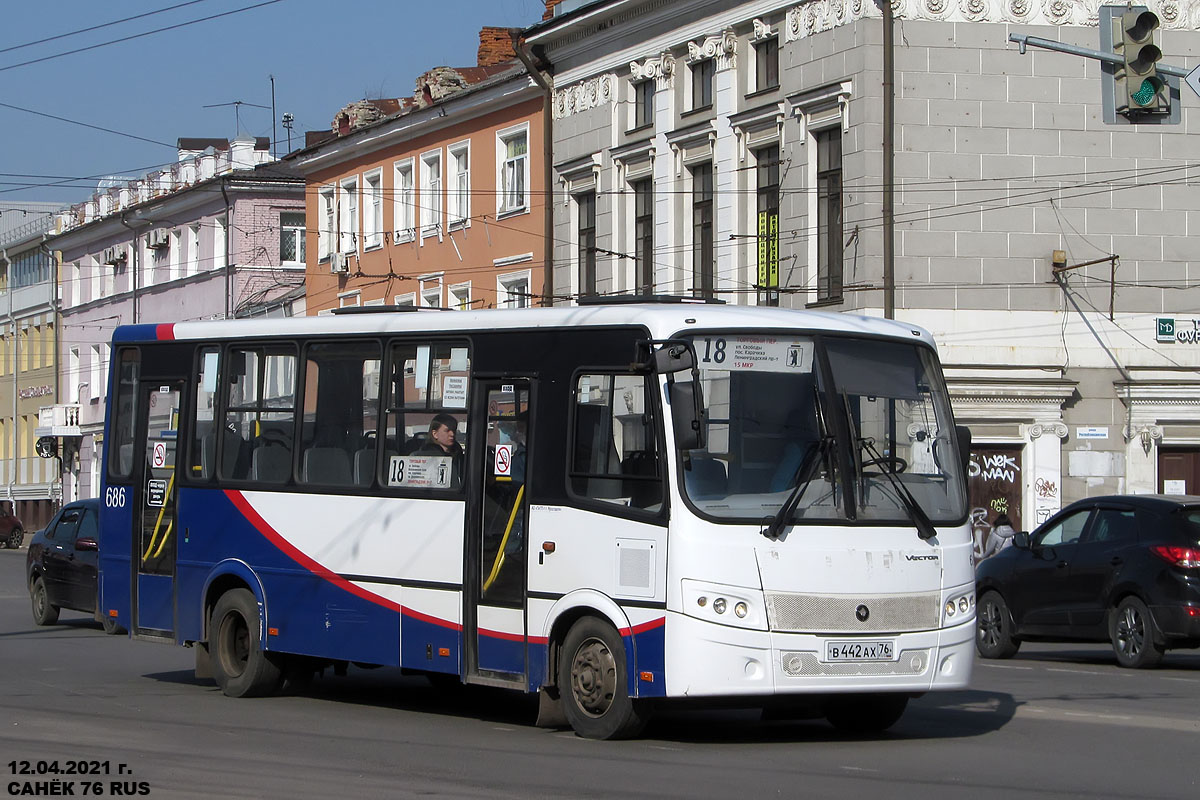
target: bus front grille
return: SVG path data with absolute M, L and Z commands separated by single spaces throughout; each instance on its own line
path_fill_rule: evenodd
M 769 624 L 772 631 L 823 634 L 897 633 L 937 629 L 939 625 L 940 594 L 930 593 L 899 595 L 828 595 L 768 593 L 766 599 Z
M 868 676 L 901 675 L 914 676 L 923 674 L 931 662 L 929 649 L 901 650 L 898 660 L 889 662 L 868 662 L 826 663 L 819 660 L 817 652 L 782 652 L 782 668 L 786 675 L 798 677 L 825 676 Z

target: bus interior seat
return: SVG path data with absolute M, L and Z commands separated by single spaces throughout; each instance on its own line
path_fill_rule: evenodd
M 305 482 L 318 484 L 337 485 L 350 485 L 352 476 L 350 458 L 344 450 L 334 447 L 313 447 L 305 451 L 303 456 L 302 477 Z
M 291 452 L 289 448 L 280 445 L 262 444 L 252 450 L 250 479 L 274 483 L 281 483 L 287 480 L 291 472 Z
M 370 486 L 373 480 L 375 469 L 376 448 L 372 446 L 360 449 L 355 452 L 353 458 L 353 470 L 354 482 L 357 486 L 364 487 Z
M 425 443 L 428 437 L 425 432 L 415 434 L 407 439 L 400 449 L 400 455 L 411 455 L 421 448 Z
M 223 477 L 244 477 L 244 450 L 246 443 L 237 433 L 223 426 L 218 429 L 207 432 L 202 440 L 201 453 L 202 472 L 204 477 L 210 477 L 214 475 L 214 468 L 216 464 L 217 434 L 221 435 L 223 439 L 223 451 L 221 467 L 221 473 Z
M 689 495 L 693 497 L 724 497 L 727 493 L 728 479 L 725 463 L 714 458 L 693 456 L 690 460 L 690 466 L 684 471 L 686 487 Z

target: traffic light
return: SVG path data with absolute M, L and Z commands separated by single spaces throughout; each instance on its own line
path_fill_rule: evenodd
M 1160 23 L 1158 16 L 1149 10 L 1124 12 L 1120 17 L 1119 37 L 1114 34 L 1114 48 L 1123 56 L 1124 66 L 1118 66 L 1115 74 L 1117 89 L 1116 105 L 1118 111 L 1132 118 L 1148 115 L 1170 114 L 1169 88 L 1163 78 L 1159 76 L 1156 64 L 1162 57 L 1162 51 L 1153 40 Z

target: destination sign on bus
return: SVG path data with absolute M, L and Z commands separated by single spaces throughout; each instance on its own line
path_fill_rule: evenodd
M 388 485 L 415 488 L 447 488 L 451 487 L 452 463 L 452 456 L 426 456 L 412 455 L 408 456 L 394 456 L 389 460 Z
M 702 367 L 731 370 L 749 370 L 765 372 L 791 372 L 808 373 L 812 371 L 813 355 L 813 342 L 788 338 L 745 335 L 747 336 L 704 337 L 696 342 L 696 350 Z

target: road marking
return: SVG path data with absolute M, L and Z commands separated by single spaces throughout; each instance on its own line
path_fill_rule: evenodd
M 1033 707 L 1029 705 L 1019 705 L 1014 712 L 1014 717 L 1037 717 L 1042 720 L 1051 719 L 1055 720 L 1127 727 L 1144 728 L 1195 733 L 1200 732 L 1200 721 L 1190 718 L 1169 718 L 1142 714 L 1128 715 L 1076 711 L 1058 707 Z
M 875 769 L 843 765 L 839 768 L 846 771 L 868 773 L 877 773 L 881 770 Z
M 1164 680 L 1181 682 L 1190 683 L 1195 683 L 1200 682 L 1200 679 L 1187 678 L 1171 677 L 1163 676 Z
M 1058 668 L 1047 668 L 1047 672 L 1055 672 L 1090 675 L 1103 675 L 1108 673 L 1083 670 Z
M 981 667 L 995 669 L 1030 671 L 1034 669 L 1033 667 L 1024 666 L 1006 665 L 982 663 L 977 662 L 976 666 Z

